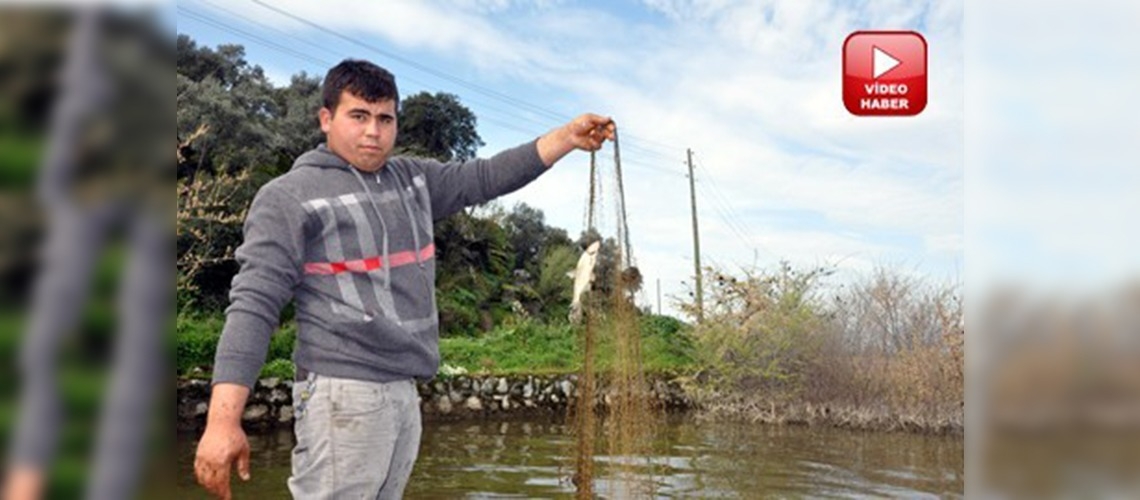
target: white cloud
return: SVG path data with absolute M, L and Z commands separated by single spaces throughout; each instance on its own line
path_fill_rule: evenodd
M 826 1 L 646 1 L 643 7 L 608 7 L 644 10 L 634 14 L 552 2 L 488 1 L 346 3 L 339 5 L 292 0 L 274 5 L 354 37 L 377 37 L 409 57 L 428 54 L 452 65 L 442 70 L 566 116 L 589 110 L 615 116 L 621 128 L 629 222 L 635 250 L 649 286 L 660 276 L 665 295 L 681 293 L 680 282 L 692 274 L 688 182 L 683 176 L 686 147 L 696 150 L 698 178 L 724 198 L 731 216 L 747 231 L 746 242 L 723 222 L 715 200 L 701 199 L 702 254 L 725 265 L 749 265 L 757 258 L 749 242 L 759 247 L 760 265 L 784 259 L 807 265 L 829 262 L 857 271 L 888 260 L 913 262 L 934 274 L 955 272 L 961 256 L 963 223 L 963 113 L 962 2 L 874 2 L 865 5 Z M 929 44 L 930 104 L 918 117 L 877 119 L 850 117 L 841 103 L 841 46 L 848 33 L 860 29 L 920 29 Z M 520 200 L 545 211 L 548 221 L 576 235 L 582 227 L 588 177 L 587 155 L 576 152 L 533 184 L 504 200 L 507 207 Z M 461 92 L 462 99 L 480 116 L 485 155 L 534 137 L 490 123 L 508 121 L 537 135 L 556 123 L 550 119 L 476 93 Z M 240 3 L 232 7 L 315 41 L 329 38 L 256 5 Z M 818 227 L 794 227 L 764 218 L 772 209 L 811 214 Z M 421 78 L 424 74 L 409 70 L 406 77 Z

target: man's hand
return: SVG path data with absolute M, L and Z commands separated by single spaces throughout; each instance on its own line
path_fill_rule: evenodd
M 216 496 L 227 500 L 231 499 L 230 480 L 231 469 L 236 461 L 239 476 L 244 480 L 248 481 L 250 477 L 250 449 L 246 434 L 241 427 L 241 414 L 250 389 L 240 385 L 228 383 L 218 383 L 213 386 L 207 425 L 197 449 L 194 466 L 196 479 L 207 491 Z
M 538 141 L 539 154 L 544 164 L 550 166 L 574 149 L 580 149 L 588 151 L 598 151 L 606 139 L 613 140 L 616 133 L 616 125 L 611 118 L 589 113 L 577 117 L 567 124 L 544 135 Z
M 616 132 L 616 125 L 611 118 L 588 113 L 579 116 L 565 126 L 569 135 L 569 140 L 575 148 L 590 151 L 596 151 L 600 149 L 606 139 L 613 140 Z
M 207 427 L 199 443 L 195 460 L 195 473 L 197 480 L 207 491 L 216 496 L 227 500 L 231 499 L 230 480 L 231 469 L 235 460 L 239 476 L 244 480 L 248 481 L 250 477 L 250 449 L 247 437 L 239 424 L 235 426 L 225 425 L 215 425 Z
M 16 466 L 8 471 L 3 491 L 0 495 L 1 500 L 37 500 L 43 497 L 43 488 L 44 478 L 43 471 L 37 467 L 25 466 Z

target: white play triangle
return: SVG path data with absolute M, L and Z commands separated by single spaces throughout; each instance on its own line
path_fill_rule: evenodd
M 897 67 L 901 62 L 886 52 L 877 47 L 873 47 L 873 79 L 878 79 L 879 77 Z

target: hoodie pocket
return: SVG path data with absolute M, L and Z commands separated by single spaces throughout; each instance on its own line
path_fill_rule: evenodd
M 373 359 L 377 356 L 389 357 L 405 355 L 417 346 L 416 339 L 409 335 L 402 326 L 378 312 L 367 312 L 360 314 L 355 314 L 349 318 L 342 317 L 335 321 L 333 332 L 337 339 L 337 351 L 350 357 L 360 359 Z

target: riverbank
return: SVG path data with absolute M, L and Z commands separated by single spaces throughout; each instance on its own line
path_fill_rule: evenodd
M 716 401 L 702 403 L 696 417 L 704 421 L 741 421 L 771 425 L 823 426 L 849 430 L 864 430 L 958 436 L 964 436 L 964 416 L 961 410 L 948 409 L 928 412 L 901 412 L 882 407 L 862 407 L 844 404 L 826 404 L 802 402 L 780 402 L 769 400 L 736 400 L 722 398 Z
M 429 381 L 417 383 L 424 420 L 479 420 L 545 416 L 562 417 L 577 397 L 578 376 L 574 374 L 563 375 L 439 376 Z M 246 427 L 264 430 L 293 425 L 292 397 L 294 381 L 270 376 L 259 380 L 251 393 L 242 418 Z M 205 423 L 210 393 L 210 381 L 203 379 L 180 379 L 177 384 L 177 430 L 192 431 L 202 428 Z M 688 412 L 695 409 L 695 404 L 687 395 L 678 378 L 660 375 L 647 377 L 648 395 L 656 409 L 668 413 Z M 599 408 L 604 412 L 611 398 L 604 382 L 597 395 Z
M 902 413 L 882 407 L 873 408 L 850 405 L 768 401 L 761 398 L 734 398 L 711 395 L 694 387 L 692 377 L 659 374 L 647 376 L 648 397 L 656 409 L 665 413 L 689 415 L 699 420 L 736 421 L 777 425 L 820 426 L 853 430 L 898 431 L 923 434 L 962 435 L 964 431 L 961 413 L 950 409 L 918 413 Z M 545 375 L 470 375 L 442 376 L 417 384 L 424 418 L 430 421 L 477 421 L 543 417 L 554 419 L 562 418 L 577 398 L 577 374 Z M 293 420 L 292 396 L 294 381 L 275 377 L 259 379 L 242 416 L 246 428 L 262 431 L 291 427 Z M 185 433 L 199 431 L 205 424 L 210 392 L 209 381 L 204 379 L 180 379 L 177 383 L 177 429 Z M 605 411 L 610 400 L 607 384 L 602 379 L 597 402 L 600 411 Z

